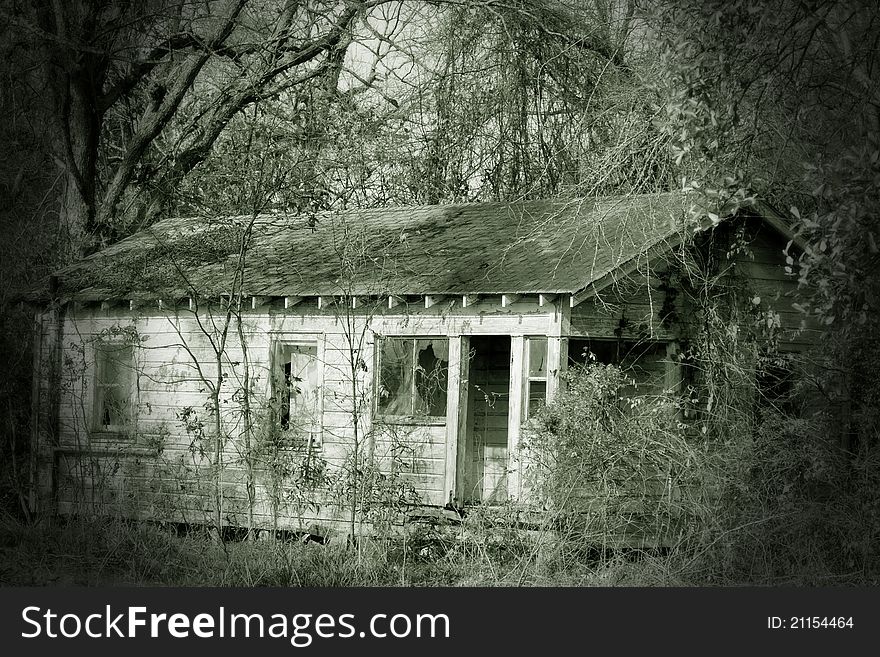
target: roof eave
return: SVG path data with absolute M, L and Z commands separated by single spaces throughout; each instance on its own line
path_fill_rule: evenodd
M 796 246 L 800 251 L 808 251 L 808 245 L 805 239 L 793 230 L 789 217 L 780 212 L 772 205 L 768 201 L 758 200 L 755 204 L 755 208 L 762 220 L 782 237 Z

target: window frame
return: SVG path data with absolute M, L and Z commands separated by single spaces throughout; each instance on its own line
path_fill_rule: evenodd
M 417 397 L 416 392 L 416 380 L 417 358 L 416 346 L 419 341 L 444 340 L 449 350 L 450 336 L 433 334 L 427 335 L 408 335 L 389 335 L 377 336 L 375 343 L 374 378 L 373 412 L 376 421 L 386 424 L 409 425 L 441 426 L 446 424 L 448 411 L 449 379 L 449 360 L 446 361 L 446 387 L 444 393 L 444 411 L 442 415 L 416 414 L 413 408 L 410 414 L 389 413 L 380 408 L 380 392 L 383 388 L 382 379 L 382 356 L 385 342 L 390 340 L 413 341 L 412 360 L 412 398 L 414 403 Z
M 269 366 L 269 392 L 271 399 L 280 392 L 278 386 L 280 380 L 277 368 L 283 364 L 277 360 L 289 347 L 314 347 L 318 381 L 317 390 L 317 407 L 315 411 L 317 418 L 316 430 L 312 432 L 305 447 L 311 450 L 323 450 L 324 440 L 324 410 L 325 378 L 326 370 L 324 361 L 325 345 L 325 334 L 294 334 L 287 334 L 272 334 L 270 341 Z M 282 417 L 281 408 L 279 404 L 277 417 L 273 417 L 273 423 L 278 425 L 278 430 L 285 434 L 289 429 L 281 428 Z
M 94 368 L 90 386 L 91 390 L 90 419 L 88 423 L 91 433 L 97 437 L 114 437 L 131 434 L 135 426 L 139 392 L 137 362 L 134 344 L 118 340 L 101 340 L 92 345 L 92 363 Z M 109 388 L 118 388 L 126 392 L 127 407 L 124 414 L 124 422 L 120 424 L 103 424 L 105 390 Z M 105 359 L 113 352 L 120 352 L 124 350 L 128 352 L 123 366 L 127 372 L 127 381 L 117 384 L 101 381 L 107 365 Z
M 544 396 L 543 401 L 545 406 L 548 402 L 548 395 L 550 379 L 549 358 L 549 352 L 550 336 L 544 335 L 525 336 L 525 345 L 523 357 L 523 389 L 522 422 L 528 421 L 533 416 L 531 410 L 531 391 L 532 383 L 543 383 Z M 544 343 L 544 376 L 532 376 L 531 367 L 532 345 L 539 341 Z

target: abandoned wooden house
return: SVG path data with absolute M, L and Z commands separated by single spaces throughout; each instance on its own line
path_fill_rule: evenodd
M 344 504 L 333 506 L 333 475 L 366 458 L 411 487 L 414 504 L 493 504 L 522 497 L 518 444 L 532 412 L 558 392 L 561 371 L 587 357 L 630 366 L 642 394 L 683 389 L 682 347 L 701 323 L 697 304 L 684 292 L 687 267 L 710 270 L 703 283 L 734 277 L 752 323 L 768 330 L 781 350 L 801 350 L 817 335 L 791 305 L 796 283 L 786 272 L 786 249 L 798 247 L 783 218 L 760 201 L 727 220 L 694 220 L 689 196 L 674 193 L 630 197 L 353 210 L 305 216 L 281 215 L 164 220 L 59 272 L 39 313 L 34 394 L 33 504 L 70 513 L 79 504 L 111 506 L 124 514 L 186 522 L 202 522 L 222 506 L 222 523 L 244 527 L 247 513 L 257 526 L 294 528 L 345 517 Z M 321 479 L 325 497 L 308 488 Z

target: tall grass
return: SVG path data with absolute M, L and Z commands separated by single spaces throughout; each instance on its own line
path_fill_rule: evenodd
M 25 518 L 4 512 L 0 516 L 0 585 L 89 585 L 276 586 L 515 586 L 876 585 L 880 580 L 880 448 L 875 441 L 847 450 L 830 438 L 833 414 L 816 413 L 809 419 L 777 409 L 734 423 L 719 423 L 718 437 L 688 434 L 663 404 L 621 406 L 617 393 L 622 383 L 620 371 L 605 367 L 572 374 L 565 391 L 540 415 L 532 436 L 523 436 L 537 479 L 525 478 L 542 509 L 512 504 L 471 508 L 460 523 L 385 525 L 379 535 L 362 537 L 354 550 L 343 537 L 332 537 L 327 545 L 276 540 L 218 542 L 215 534 L 193 528 L 181 536 L 174 527 L 87 514 L 50 518 Z M 627 540 L 636 519 L 640 522 L 640 540 Z
M 375 561 L 361 563 L 343 546 L 322 546 L 295 542 L 267 541 L 218 543 L 210 533 L 197 531 L 183 535 L 157 524 L 125 521 L 116 518 L 78 516 L 26 525 L 6 516 L 0 530 L 0 583 L 7 585 L 165 585 L 192 586 L 347 586 L 393 584 L 391 576 Z
M 211 534 L 195 532 L 183 536 L 153 523 L 134 523 L 106 517 L 72 517 L 54 522 L 20 523 L 6 516 L 0 529 L 0 584 L 7 586 L 259 586 L 329 587 L 366 586 L 594 586 L 638 583 L 641 555 L 635 552 L 601 560 L 587 559 L 580 562 L 541 561 L 532 538 L 524 536 L 515 541 L 507 530 L 502 537 L 490 527 L 418 528 L 396 538 L 362 542 L 360 555 L 344 543 L 322 545 L 268 540 L 264 541 L 218 543 Z M 670 583 L 653 574 L 654 584 Z

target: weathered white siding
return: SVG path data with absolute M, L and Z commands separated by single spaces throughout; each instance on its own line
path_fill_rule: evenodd
M 214 476 L 212 399 L 205 379 L 214 381 L 217 375 L 215 344 L 224 316 L 193 312 L 185 303 L 161 309 L 154 303 L 133 311 L 121 304 L 102 309 L 99 304 L 68 304 L 59 329 L 63 351 L 56 409 L 47 402 L 47 391 L 37 403 L 44 419 L 57 418 L 57 439 L 42 433 L 43 457 L 40 475 L 45 495 L 53 494 L 61 511 L 73 511 L 84 503 L 108 512 L 194 523 L 212 521 Z M 322 444 L 309 454 L 311 466 L 326 462 L 326 473 L 349 467 L 354 445 L 353 402 L 362 404 L 358 447 L 389 474 L 412 486 L 422 503 L 441 505 L 448 501 L 457 452 L 448 445 L 449 435 L 457 435 L 441 417 L 425 422 L 374 422 L 372 409 L 376 359 L 376 340 L 378 336 L 543 335 L 558 329 L 558 313 L 553 306 L 539 307 L 535 297 L 502 309 L 495 298 L 464 309 L 458 297 L 429 308 L 415 303 L 390 309 L 373 301 L 353 311 L 335 306 L 319 310 L 315 302 L 307 300 L 288 309 L 268 307 L 242 311 L 243 348 L 234 318 L 228 332 L 221 362 L 226 377 L 220 392 L 221 422 L 228 437 L 222 451 L 223 522 L 244 526 L 248 516 L 247 475 L 241 390 L 247 361 L 252 409 L 257 426 L 252 441 L 266 427 L 266 403 L 271 394 L 270 368 L 273 341 L 315 339 L 323 369 Z M 131 431 L 110 433 L 94 430 L 94 341 L 103 335 L 122 336 L 121 328 L 137 338 L 135 353 L 136 389 L 132 391 L 137 411 Z M 277 526 L 295 528 L 345 518 L 346 508 L 338 503 L 340 496 L 296 486 L 293 476 L 278 482 L 259 458 L 254 473 L 255 493 L 254 522 L 263 528 Z M 185 428 L 185 415 L 193 426 L 203 422 L 205 439 Z M 50 343 L 53 320 L 47 316 L 44 330 Z M 352 352 L 356 361 L 356 387 L 352 389 Z M 290 466 L 301 467 L 305 458 L 300 454 Z M 44 349 L 43 359 L 51 361 L 51 354 Z

